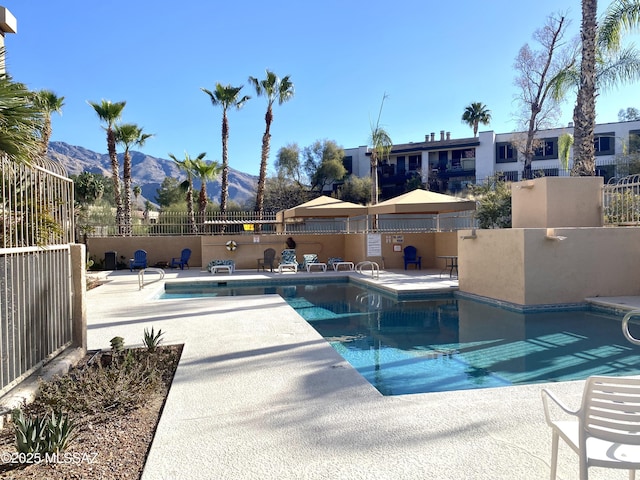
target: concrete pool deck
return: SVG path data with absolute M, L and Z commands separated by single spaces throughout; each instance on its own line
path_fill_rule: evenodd
M 165 343 L 184 343 L 184 350 L 142 475 L 145 480 L 182 478 L 201 479 L 538 479 L 548 478 L 551 453 L 551 432 L 544 422 L 540 390 L 547 385 L 571 406 L 577 406 L 581 397 L 583 381 L 389 397 L 382 396 L 341 358 L 323 338 L 277 295 L 155 300 L 164 283 L 155 281 L 139 291 L 137 274 L 126 271 L 109 273 L 105 284 L 88 292 L 88 349 L 108 348 L 110 339 L 118 334 L 131 346 L 141 344 L 144 327 L 162 328 Z M 424 271 L 382 271 L 379 282 L 407 291 L 419 289 L 451 289 L 458 282 Z M 165 280 L 177 280 L 280 277 L 284 275 L 248 271 L 213 275 L 193 269 L 167 271 Z M 565 444 L 560 445 L 558 479 L 570 479 L 578 477 L 578 458 Z M 591 479 L 628 479 L 626 472 L 593 468 L 589 474 Z M 297 273 L 297 278 L 335 275 L 329 272 Z

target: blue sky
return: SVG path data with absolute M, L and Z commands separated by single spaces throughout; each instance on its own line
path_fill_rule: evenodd
M 332 139 L 345 148 L 367 145 L 371 122 L 376 120 L 384 92 L 388 95 L 380 120 L 396 144 L 422 140 L 430 132 L 450 131 L 452 138 L 471 137 L 472 131 L 459 120 L 466 105 L 477 100 L 486 104 L 494 117 L 488 128 L 500 133 L 517 130 L 513 63 L 518 52 L 551 13 L 565 12 L 571 20 L 571 34 L 579 35 L 580 0 L 539 0 L 532 2 L 457 0 L 442 2 L 419 0 L 380 1 L 340 0 L 259 2 L 252 0 L 242 2 L 139 0 L 93 2 L 85 0 L 43 1 L 5 0 L 2 4 L 18 19 L 18 33 L 6 36 L 8 74 L 32 89 L 49 89 L 66 98 L 62 116 L 53 115 L 53 139 L 106 154 L 106 138 L 95 113 L 86 101 L 127 101 L 122 121 L 143 126 L 145 132 L 154 134 L 141 151 L 165 159 L 170 152 L 181 158 L 186 150 L 192 157 L 206 151 L 208 160 L 221 160 L 221 108 L 214 108 L 200 88 L 214 89 L 216 82 L 244 86 L 243 93 L 253 97 L 241 111 L 230 111 L 229 163 L 234 168 L 257 176 L 266 99 L 258 98 L 247 83 L 247 76 L 263 77 L 266 67 L 281 76 L 289 74 L 295 85 L 295 97 L 288 103 L 275 107 L 269 170 L 279 148 L 293 142 L 304 148 L 319 139 Z M 637 84 L 600 95 L 597 106 L 598 122 L 615 122 L 620 108 L 640 107 L 640 88 Z M 571 121 L 574 95 L 564 105 L 561 125 Z

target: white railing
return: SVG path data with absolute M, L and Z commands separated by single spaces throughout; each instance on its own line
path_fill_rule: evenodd
M 29 166 L 12 162 L 5 158 L 0 159 L 0 396 L 38 367 L 46 360 L 70 344 L 72 340 L 72 298 L 70 245 L 73 234 L 73 190 L 71 181 L 60 167 L 49 162 L 43 162 Z

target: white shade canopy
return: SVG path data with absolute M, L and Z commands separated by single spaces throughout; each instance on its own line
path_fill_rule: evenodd
M 368 214 L 435 214 L 462 211 L 476 210 L 476 205 L 475 201 L 462 199 L 421 189 L 417 189 L 412 191 L 398 196 L 368 207 Z
M 286 219 L 306 217 L 310 218 L 319 217 L 324 217 L 331 218 L 357 216 L 367 214 L 367 207 L 355 203 L 347 202 L 334 198 L 326 196 L 321 196 L 292 208 L 280 212 Z

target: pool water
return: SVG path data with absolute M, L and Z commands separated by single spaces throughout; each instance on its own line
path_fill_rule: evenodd
M 350 283 L 329 283 L 268 286 L 216 287 L 211 291 L 192 291 L 188 296 L 279 294 L 304 318 L 364 377 L 384 395 L 435 392 L 584 379 L 590 375 L 625 375 L 640 374 L 640 347 L 631 345 L 622 334 L 620 317 L 583 310 L 523 314 L 462 298 L 447 297 L 403 300 Z M 175 296 L 167 290 L 166 297 Z

